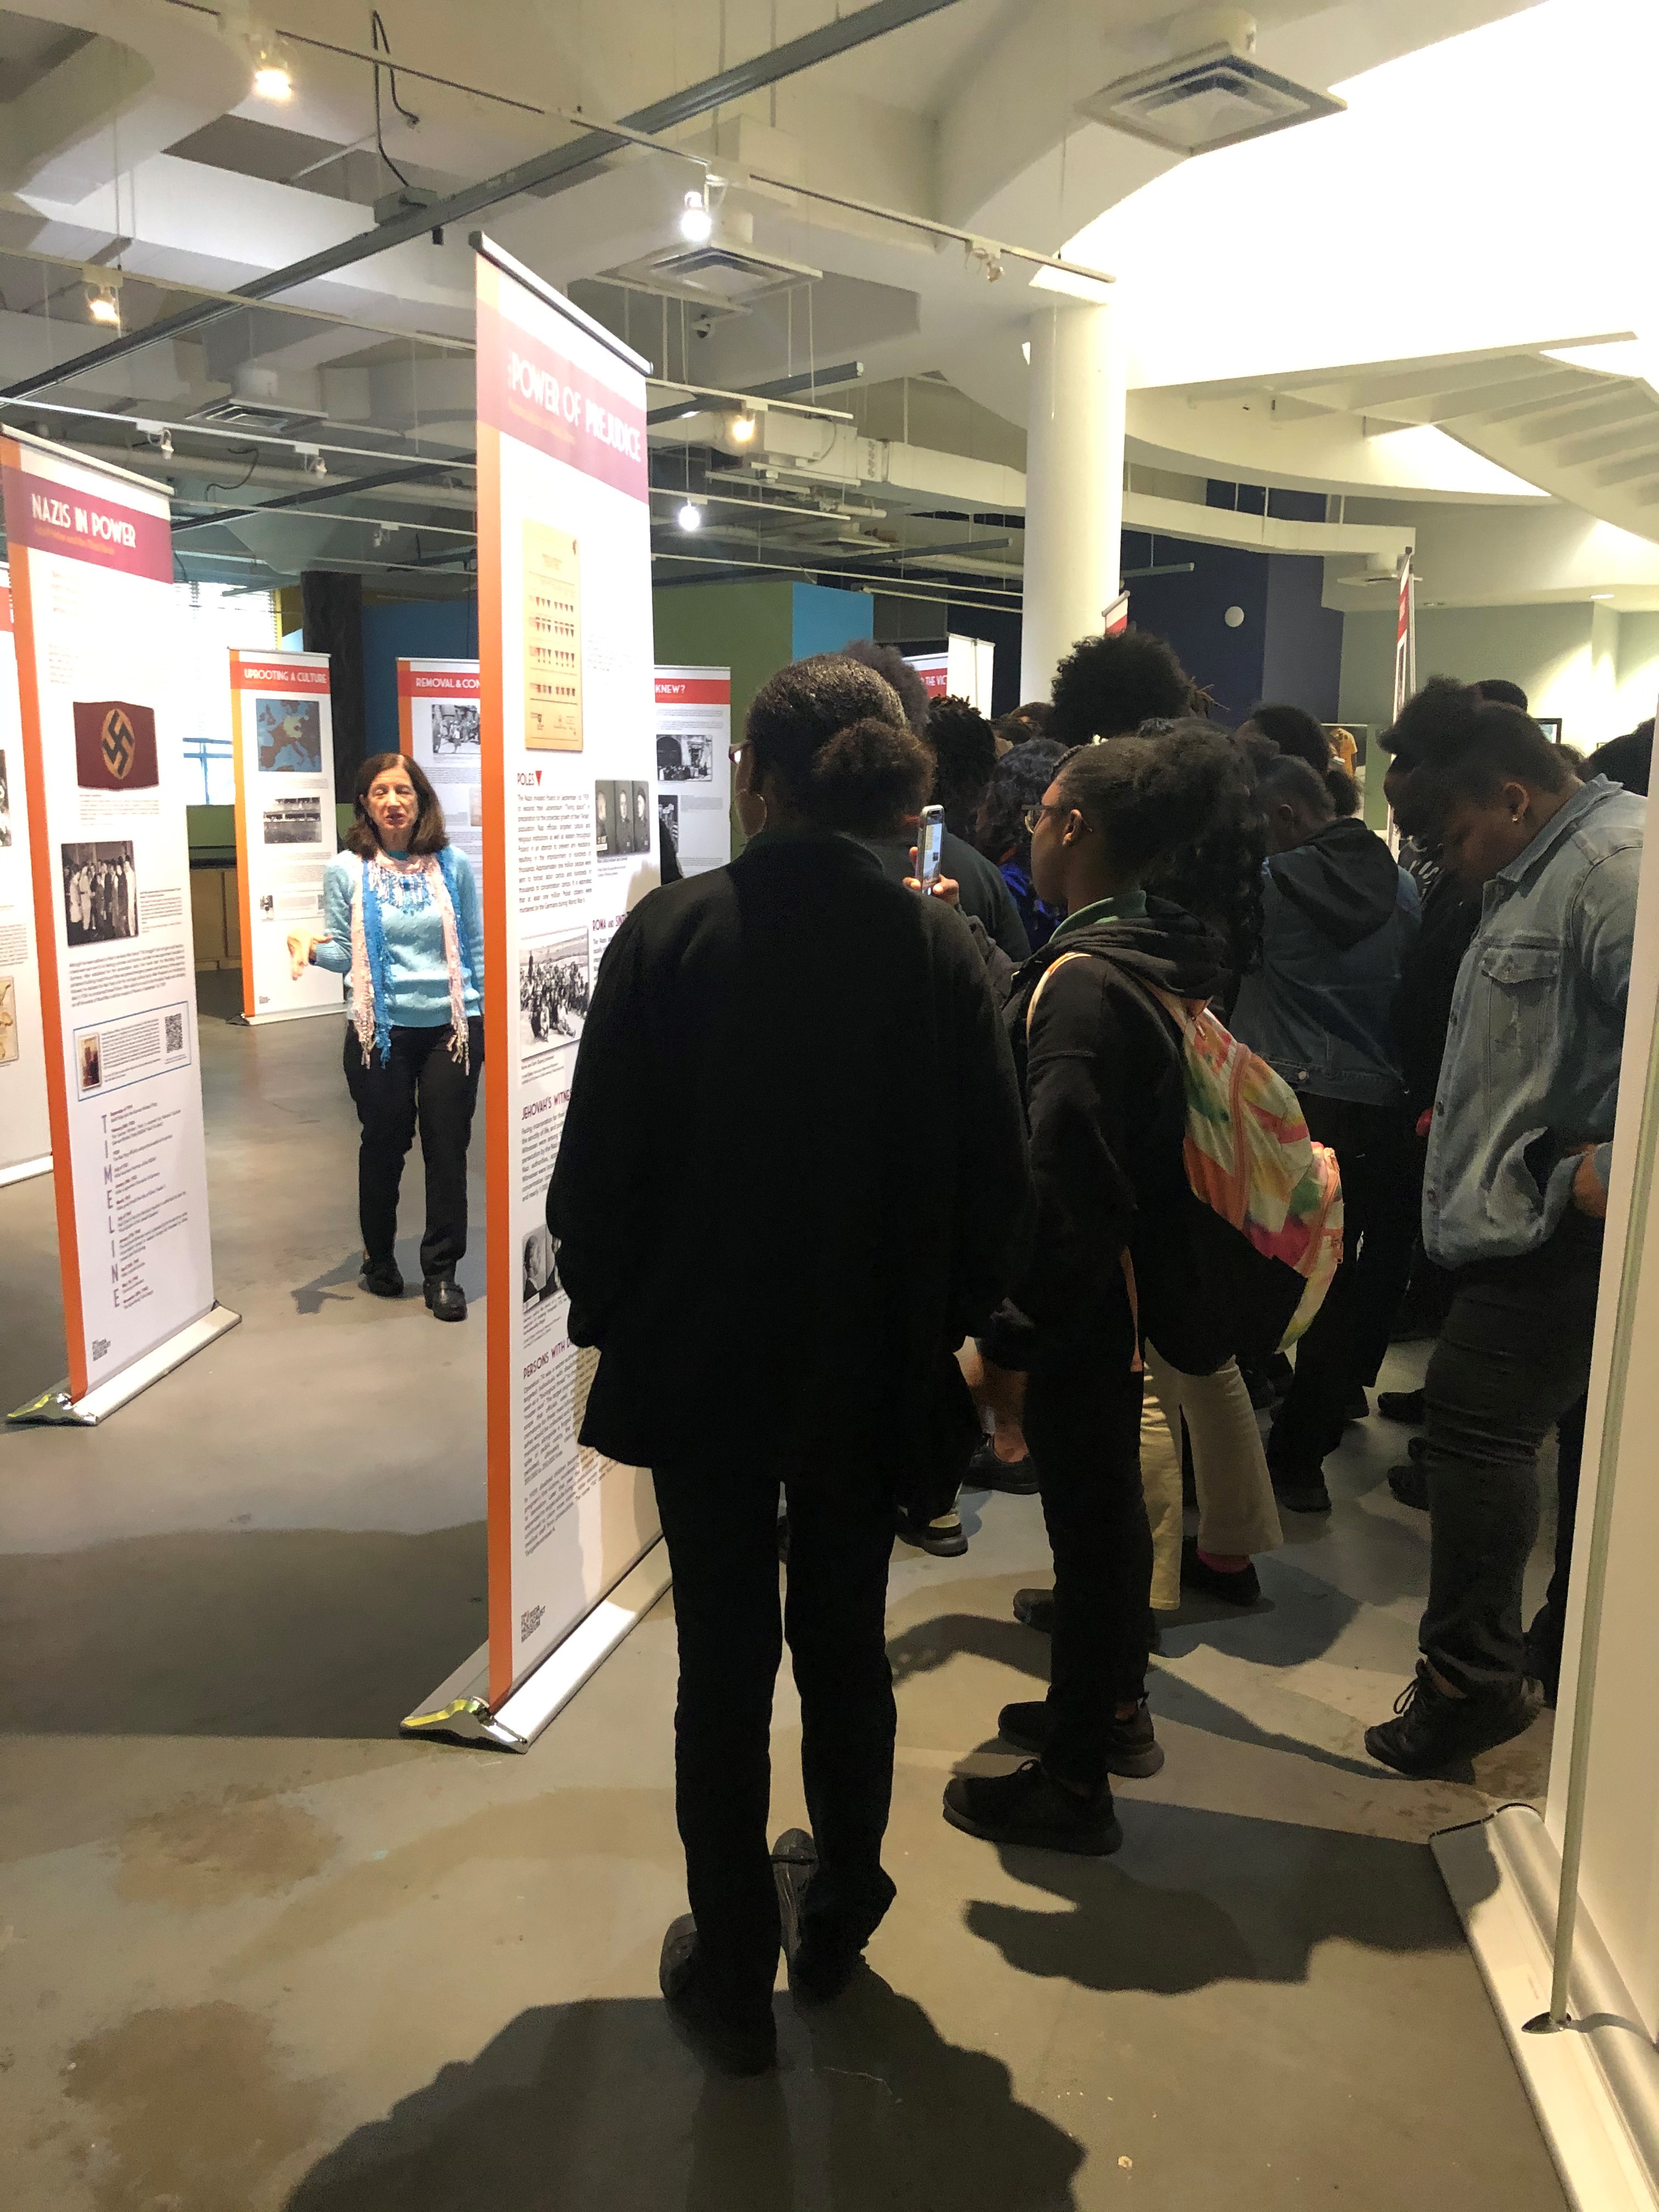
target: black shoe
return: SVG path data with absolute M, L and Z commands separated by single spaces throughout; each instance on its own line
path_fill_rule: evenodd
M 817 1846 L 809 1832 L 793 1828 L 780 1835 L 771 1851 L 774 1880 L 779 1901 L 784 1950 L 791 1991 L 797 1999 L 813 2003 L 828 2002 L 842 1993 L 862 1966 L 862 1946 L 833 1943 L 803 1929 L 802 1918 L 807 1890 L 818 1865 Z
M 964 1555 L 969 1548 L 968 1540 L 956 1508 L 930 1520 L 921 1520 L 901 1506 L 896 1510 L 897 1534 L 902 1540 L 916 1545 L 935 1557 L 952 1558 Z
M 1563 1639 L 1553 1621 L 1547 1601 L 1536 1613 L 1524 1637 L 1524 1670 L 1528 1679 L 1539 1684 L 1544 1705 L 1554 1710 L 1558 1701 Z
M 1181 1586 L 1215 1597 L 1226 1603 L 1239 1607 L 1249 1607 L 1258 1602 L 1261 1595 L 1260 1581 L 1252 1562 L 1242 1569 L 1231 1571 L 1216 1568 L 1200 1557 L 1196 1536 L 1183 1537 L 1180 1573 Z
M 432 1276 L 425 1279 L 425 1303 L 436 1319 L 445 1322 L 461 1322 L 466 1318 L 467 1304 L 465 1294 L 451 1276 Z
M 1391 1493 L 1401 1503 L 1423 1511 L 1429 1510 L 1430 1502 L 1426 1470 L 1419 1462 L 1409 1462 L 1389 1468 L 1387 1479 Z
M 1376 1411 L 1382 1418 L 1405 1425 L 1421 1426 L 1425 1419 L 1425 1399 L 1424 1390 L 1420 1388 L 1413 1390 L 1380 1392 L 1376 1401 Z
M 1344 1405 L 1343 1414 L 1345 1423 L 1352 1424 L 1369 1418 L 1371 1410 L 1367 1393 L 1363 1387 L 1356 1385 L 1351 1391 Z
M 1150 1713 L 1143 1698 L 1133 1717 L 1113 1720 L 1106 1762 L 1108 1772 L 1125 1778 L 1145 1778 L 1158 1771 L 1164 1763 L 1164 1750 L 1156 1741 Z M 1013 1703 L 1004 1707 L 999 1715 L 998 1733 L 1006 1741 L 1040 1758 L 1046 1749 L 1051 1729 L 1050 1714 L 1045 1700 Z
M 963 1832 L 997 1844 L 1025 1845 L 1089 1856 L 1107 1856 L 1121 1848 L 1122 1838 L 1108 1784 L 1086 1796 L 1069 1790 L 1046 1774 L 1035 1759 L 1004 1777 L 957 1776 L 947 1784 L 943 1798 L 945 1820 Z
M 997 1456 L 992 1440 L 988 1437 L 975 1450 L 969 1461 L 963 1486 L 972 1489 L 1018 1495 L 1036 1495 L 1039 1486 L 1036 1473 L 1029 1454 L 1017 1462 L 1004 1462 Z
M 705 1984 L 694 1917 L 688 1914 L 672 1922 L 665 1934 L 659 1964 L 659 1985 L 678 2033 L 698 2056 L 710 2061 L 721 2071 L 734 2075 L 755 2075 L 775 2067 L 777 2052 L 775 2026 L 769 1998 L 765 2014 L 738 2021 L 714 2002 Z
M 1052 1634 L 1054 1617 L 1054 1599 L 1053 1589 L 1026 1588 L 1016 1591 L 1012 1603 L 1013 1616 L 1017 1622 L 1045 1634 Z
M 404 1281 L 394 1259 L 390 1256 L 376 1260 L 365 1254 L 360 1275 L 362 1285 L 375 1296 L 388 1298 L 401 1298 L 404 1291 Z
M 1461 1765 L 1478 1754 L 1522 1734 L 1537 1717 L 1543 1701 L 1539 1684 L 1523 1680 L 1498 1697 L 1449 1698 L 1435 1685 L 1425 1661 L 1419 1661 L 1414 1679 L 1395 1704 L 1395 1718 L 1365 1730 L 1365 1747 L 1373 1758 L 1404 1774 L 1430 1776 L 1449 1765 Z
M 1272 1484 L 1278 1504 L 1291 1511 L 1314 1514 L 1331 1512 L 1333 1504 L 1321 1468 L 1316 1467 L 1310 1472 L 1270 1468 Z

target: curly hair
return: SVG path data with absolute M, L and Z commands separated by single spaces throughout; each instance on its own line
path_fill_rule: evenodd
M 1115 635 L 1081 638 L 1060 664 L 1054 679 L 1052 710 L 1044 735 L 1070 747 L 1134 732 L 1148 719 L 1176 720 L 1191 714 L 1193 686 L 1173 650 L 1164 640 L 1130 626 Z
M 840 654 L 881 677 L 897 696 L 907 725 L 918 738 L 927 738 L 931 701 L 923 680 L 894 646 L 862 637 L 851 640 L 840 649 Z
M 1030 834 L 1024 825 L 1024 811 L 1041 799 L 1066 755 L 1066 749 L 1045 738 L 1031 738 L 1019 744 L 997 762 L 980 809 L 974 842 L 996 865 L 1012 860 L 1030 874 Z
M 1158 734 L 1124 736 L 1108 744 L 1076 749 L 1066 757 L 1055 779 L 1063 805 L 1078 809 L 1099 836 L 1117 867 L 1146 876 L 1161 860 L 1206 836 L 1237 773 L 1236 757 L 1228 738 L 1191 720 Z
M 772 776 L 793 805 L 817 828 L 875 838 L 894 837 L 921 805 L 933 773 L 933 754 L 907 725 L 899 697 L 884 678 L 847 654 L 817 655 L 790 664 L 773 676 L 757 695 L 749 709 L 744 732 L 761 771 Z
M 1237 742 L 1221 738 L 1231 754 L 1212 814 L 1199 836 L 1164 855 L 1146 879 L 1146 890 L 1181 907 L 1206 922 L 1224 939 L 1235 979 L 1252 972 L 1259 963 L 1265 922 L 1261 876 L 1266 854 L 1265 830 L 1248 751 Z M 1180 721 L 1148 723 L 1139 734 L 1160 744 L 1200 733 L 1213 740 L 1220 734 L 1201 719 L 1191 718 Z
M 354 782 L 353 802 L 354 819 L 343 839 L 344 848 L 362 858 L 371 858 L 380 849 L 381 840 L 365 805 L 368 794 L 378 776 L 396 767 L 404 769 L 417 798 L 416 820 L 408 839 L 407 850 L 413 855 L 432 855 L 449 843 L 442 806 L 429 780 L 416 763 L 397 751 L 381 751 L 368 757 L 358 769 Z
M 998 757 L 994 734 L 990 721 L 964 699 L 950 695 L 932 702 L 925 740 L 934 753 L 937 765 L 933 797 L 944 807 L 946 824 L 957 835 L 969 836 L 973 818 L 985 794 Z

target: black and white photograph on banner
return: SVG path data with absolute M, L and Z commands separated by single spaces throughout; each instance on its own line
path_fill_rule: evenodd
M 659 732 L 656 738 L 658 780 L 664 783 L 712 782 L 714 779 L 714 738 L 703 733 L 670 734 Z
M 277 799 L 262 811 L 262 836 L 264 845 L 296 844 L 317 845 L 322 842 L 322 801 L 319 796 L 303 795 Z
M 14 1063 L 20 1058 L 18 1039 L 15 980 L 10 974 L 0 974 L 0 1066 Z
M 132 842 L 124 841 L 92 843 L 65 843 L 59 847 L 68 945 L 71 948 L 137 937 L 139 932 L 137 883 Z
M 611 787 L 614 795 L 612 812 L 612 854 L 632 854 L 636 848 L 630 783 L 619 780 Z
M 321 774 L 321 732 L 320 703 L 317 699 L 258 697 L 255 702 L 258 759 L 260 772 Z
M 526 1054 L 562 1048 L 580 1039 L 589 1000 L 589 943 L 585 933 L 522 948 L 520 957 L 520 1043 Z
M 665 834 L 672 839 L 678 849 L 679 836 L 679 800 L 677 795 L 659 793 L 657 799 L 657 808 L 659 835 Z
M 9 801 L 9 788 L 6 755 L 3 750 L 0 750 L 0 848 L 9 848 L 13 842 Z
M 481 745 L 480 708 L 476 702 L 438 701 L 432 703 L 430 725 L 432 753 L 434 761 L 460 754 L 479 755 Z
M 83 1036 L 79 1040 L 78 1070 L 80 1091 L 83 1093 L 100 1088 L 102 1081 L 101 1039 L 96 1032 Z
M 595 850 L 599 856 L 609 856 L 618 850 L 616 829 L 616 784 L 611 781 L 601 781 L 595 783 Z
M 643 781 L 631 784 L 631 805 L 634 831 L 634 850 L 640 854 L 647 854 L 651 848 L 650 799 L 650 786 Z M 619 793 L 625 787 L 619 786 Z
M 545 1303 L 556 1296 L 560 1288 L 554 1267 L 552 1239 L 544 1224 L 535 1226 L 523 1240 L 523 1300 L 526 1304 Z

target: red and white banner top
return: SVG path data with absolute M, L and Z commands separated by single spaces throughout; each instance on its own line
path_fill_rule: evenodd
M 648 495 L 642 384 L 637 397 L 617 388 L 577 353 L 599 345 L 516 283 L 504 289 L 516 314 L 509 315 L 490 296 L 492 271 L 485 263 L 477 307 L 477 411 L 479 421 L 644 502 Z M 533 331 L 515 318 L 518 313 L 534 314 L 539 325 Z
M 287 695 L 307 694 L 328 695 L 331 684 L 328 656 L 256 655 L 233 649 L 231 655 L 231 681 L 233 691 L 250 690 Z
M 655 677 L 655 699 L 657 705 L 729 705 L 731 697 L 731 680 L 729 673 L 718 676 L 683 677 L 658 672 Z
M 9 545 L 66 557 L 163 581 L 173 580 L 170 524 L 166 514 L 143 509 L 80 483 L 8 465 L 3 470 L 3 503 Z
M 420 697 L 468 701 L 480 696 L 480 678 L 476 663 L 468 667 L 428 667 L 402 658 L 397 662 L 397 689 L 399 698 Z
M 906 657 L 907 662 L 921 678 L 930 698 L 945 697 L 948 691 L 948 653 L 932 653 Z

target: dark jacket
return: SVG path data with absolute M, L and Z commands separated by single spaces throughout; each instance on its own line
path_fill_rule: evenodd
M 1607 743 L 1591 756 L 1582 774 L 1585 782 L 1600 774 L 1621 785 L 1625 789 L 1645 796 L 1649 793 L 1655 723 L 1651 717 L 1630 732 Z
M 1122 1253 L 1132 1253 L 1142 1325 L 1168 1358 L 1188 1371 L 1208 1371 L 1232 1349 L 1211 1340 L 1225 1319 L 1205 1313 L 1201 1256 L 1191 1239 L 1192 1201 L 1184 1164 L 1185 1100 L 1178 1031 L 1144 986 L 1188 999 L 1208 999 L 1227 975 L 1225 945 L 1201 923 L 1170 903 L 1152 899 L 1146 914 L 1063 931 L 1012 976 L 1003 974 L 1010 1044 L 1026 1098 L 1037 1216 L 1028 1261 L 981 1340 L 987 1357 L 1003 1367 L 1024 1368 L 1076 1352 L 1098 1334 L 1100 1315 L 1125 1297 Z M 1041 990 L 1027 1039 L 1027 1009 L 1046 969 L 1073 951 L 1092 957 L 1068 961 Z
M 1414 1122 L 1434 1103 L 1461 963 L 1479 925 L 1481 908 L 1480 896 L 1466 894 L 1452 877 L 1436 872 L 1422 891 L 1420 927 L 1403 957 L 1394 1013 L 1394 1035 L 1410 1115 Z
M 1000 870 L 972 846 L 946 829 L 941 839 L 940 873 L 958 883 L 960 914 L 980 921 L 989 938 L 1014 963 L 1024 961 L 1032 951 L 1018 908 Z M 867 843 L 890 881 L 901 885 L 911 872 L 913 840 Z
M 1271 1064 L 1299 1093 L 1386 1107 L 1401 1098 L 1402 1083 L 1394 1036 L 1393 1014 L 1404 956 L 1417 930 L 1419 898 L 1416 884 L 1397 864 L 1384 842 L 1357 818 L 1335 819 L 1304 842 L 1268 860 L 1264 867 L 1264 931 L 1261 968 L 1243 978 L 1230 1024 L 1238 1038 Z
M 785 1471 L 811 1474 L 871 1456 L 896 1477 L 927 1432 L 939 1361 L 988 1316 L 1012 1279 L 1030 1198 L 1014 1069 L 979 956 L 957 915 L 884 881 L 877 859 L 848 838 L 769 833 L 753 841 L 733 863 L 650 894 L 623 924 L 605 957 L 586 1021 L 547 1208 L 574 1341 L 601 1351 L 580 1433 L 583 1443 L 623 1462 L 644 1466 L 760 1449 Z

